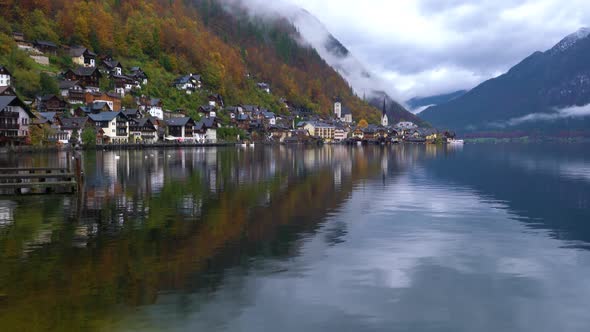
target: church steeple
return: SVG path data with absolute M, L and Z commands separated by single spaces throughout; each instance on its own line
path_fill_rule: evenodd
M 383 101 L 383 105 L 382 112 L 383 116 L 386 116 L 386 98 L 384 97 Z

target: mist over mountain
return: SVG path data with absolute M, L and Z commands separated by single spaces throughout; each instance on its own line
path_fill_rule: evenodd
M 420 116 L 437 127 L 449 128 L 465 132 L 500 131 L 538 131 L 542 133 L 552 133 L 564 131 L 587 131 L 590 126 L 590 113 L 586 105 L 590 104 L 590 62 L 585 60 L 590 59 L 590 30 L 584 28 L 566 37 L 552 48 L 544 52 L 536 52 L 499 77 L 486 81 L 464 95 L 446 103 L 428 108 Z
M 285 18 L 294 25 L 301 37 L 301 42 L 314 48 L 322 58 L 348 82 L 358 96 L 364 97 L 369 101 L 381 99 L 384 92 L 390 100 L 399 100 L 398 94 L 391 85 L 370 72 L 326 27 L 322 22 L 306 10 L 283 1 L 274 1 L 268 4 L 259 0 L 221 0 L 227 5 L 226 9 L 236 15 L 235 7 L 247 9 L 251 16 L 275 20 L 279 18 Z M 395 101 L 396 107 L 403 116 L 414 118 L 401 103 Z M 377 105 L 372 103 L 372 106 L 381 107 L 381 102 Z
M 425 107 L 428 107 L 443 104 L 452 100 L 460 97 L 466 94 L 469 90 L 460 90 L 454 92 L 424 97 L 415 97 L 405 102 L 413 113 L 419 113 L 418 110 L 423 111 Z

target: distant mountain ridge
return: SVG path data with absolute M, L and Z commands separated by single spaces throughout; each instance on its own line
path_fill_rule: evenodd
M 415 97 L 407 101 L 406 103 L 410 109 L 413 111 L 422 107 L 429 106 L 444 104 L 445 103 L 462 96 L 468 92 L 468 90 L 460 90 L 454 92 L 425 97 Z
M 590 113 L 580 107 L 590 104 L 590 60 L 590 29 L 584 28 L 563 39 L 548 51 L 534 53 L 499 77 L 486 81 L 462 96 L 443 104 L 431 107 L 421 113 L 421 117 L 435 126 L 457 130 L 461 132 L 506 131 L 522 130 L 527 131 L 556 132 L 567 130 L 590 131 Z

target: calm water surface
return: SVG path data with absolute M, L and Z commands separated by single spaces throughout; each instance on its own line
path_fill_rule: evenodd
M 277 147 L 243 150 L 231 148 L 88 153 L 84 155 L 86 181 L 83 196 L 0 197 L 0 330 L 5 331 L 522 331 L 590 331 L 590 153 L 585 145 L 468 145 L 461 149 L 426 146 L 368 147 L 364 148 L 328 147 L 313 149 Z M 66 155 L 0 156 L 0 166 L 65 166 Z

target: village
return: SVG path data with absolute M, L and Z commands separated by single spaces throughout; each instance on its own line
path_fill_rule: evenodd
M 118 61 L 110 56 L 98 55 L 86 47 L 73 46 L 65 49 L 75 67 L 58 74 L 59 94 L 39 95 L 32 100 L 22 100 L 14 89 L 14 78 L 10 71 L 0 63 L 0 147 L 11 147 L 37 145 L 67 147 L 122 145 L 151 145 L 158 144 L 195 145 L 275 143 L 290 144 L 304 143 L 311 144 L 390 144 L 406 142 L 413 143 L 442 143 L 455 137 L 453 133 L 441 133 L 432 128 L 419 128 L 416 124 L 404 121 L 395 123 L 384 102 L 380 124 L 370 124 L 364 119 L 354 119 L 351 110 L 345 106 L 340 98 L 335 97 L 330 117 L 322 117 L 308 110 L 296 108 L 283 98 L 281 100 L 288 112 L 280 112 L 248 104 L 226 105 L 222 95 L 212 92 L 208 94 L 208 103 L 204 105 L 195 105 L 193 110 L 168 110 L 163 107 L 165 101 L 136 93 L 151 83 L 148 75 L 139 67 L 126 68 Z M 30 42 L 15 34 L 19 48 L 29 53 L 31 58 L 40 64 L 48 64 L 48 55 L 65 52 L 54 43 L 43 41 Z M 199 74 L 187 73 L 168 83 L 173 87 L 187 94 L 203 91 L 206 84 Z M 271 95 L 271 84 L 257 81 L 257 89 Z M 122 101 L 127 95 L 132 97 L 134 107 L 124 107 Z M 107 78 L 112 91 L 102 90 L 100 82 Z

